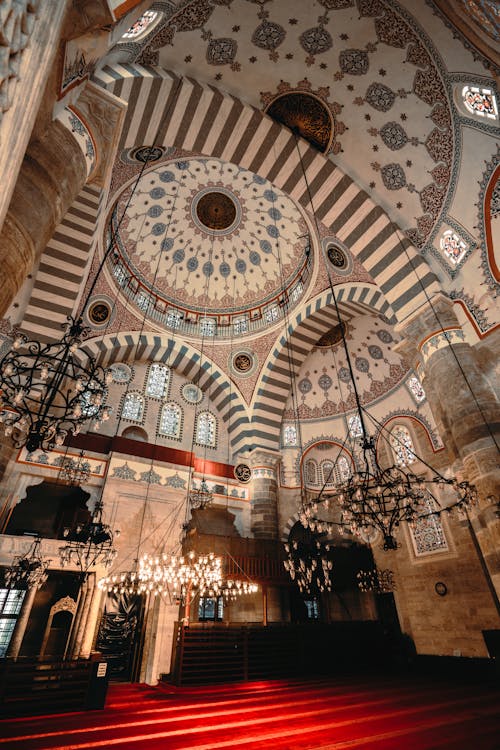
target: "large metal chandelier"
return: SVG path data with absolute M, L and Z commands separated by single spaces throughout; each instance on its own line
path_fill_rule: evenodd
M 33 588 L 40 588 L 47 579 L 47 569 L 51 561 L 42 557 L 41 552 L 41 537 L 36 537 L 29 549 L 24 555 L 15 556 L 11 565 L 5 570 L 4 577 L 4 583 L 6 588 L 11 589 L 18 589 L 25 590 Z
M 172 597 L 185 601 L 189 591 L 192 595 L 196 592 L 203 596 L 217 596 L 223 584 L 222 560 L 213 553 L 197 555 L 193 550 L 186 555 L 169 555 L 165 554 L 155 558 L 145 554 L 140 558 L 139 574 L 149 581 L 148 590 L 158 594 L 168 591 Z
M 330 544 L 322 544 L 319 539 L 313 538 L 309 540 L 295 540 L 285 544 L 284 547 L 288 557 L 284 562 L 285 570 L 289 573 L 291 580 L 297 584 L 301 594 L 310 596 L 331 591 L 332 587 L 331 572 L 333 568 L 333 564 L 328 554 L 330 550 Z
M 101 499 L 96 504 L 90 520 L 70 528 L 64 528 L 64 537 L 68 540 L 68 544 L 61 548 L 60 555 L 61 566 L 75 564 L 82 573 L 86 573 L 91 567 L 98 564 L 108 567 L 113 562 L 117 553 L 113 545 L 114 539 L 121 532 L 117 530 L 113 532 L 108 524 L 104 523 L 102 519 L 103 504 Z
M 378 461 L 374 440 L 365 434 L 362 440 L 362 468 L 352 473 L 346 481 L 320 495 L 312 502 L 303 504 L 300 520 L 305 527 L 316 532 L 320 529 L 332 530 L 334 525 L 340 526 L 338 531 L 359 536 L 365 541 L 371 541 L 376 530 L 382 535 L 384 550 L 395 550 L 398 546 L 396 535 L 400 524 L 405 521 L 414 526 L 419 520 L 455 511 L 464 512 L 479 501 L 476 488 L 465 481 L 446 478 L 435 471 L 432 477 L 419 477 L 402 466 L 393 465 L 383 469 Z M 446 505 L 437 497 L 442 488 L 453 495 Z M 340 521 L 332 521 L 330 508 L 341 510 Z M 328 511 L 328 518 L 322 518 L 317 515 L 322 511 Z
M 83 327 L 81 318 L 69 317 L 62 340 L 52 343 L 42 343 L 30 340 L 24 335 L 17 336 L 11 349 L 0 362 L 0 383 L 1 405 L 4 410 L 3 419 L 6 435 L 10 435 L 17 447 L 25 446 L 30 453 L 38 449 L 49 450 L 55 445 L 61 445 L 69 432 L 77 434 L 84 423 L 91 419 L 97 424 L 109 418 L 109 410 L 105 407 L 106 385 L 111 376 L 80 348 L 81 342 L 90 330 Z

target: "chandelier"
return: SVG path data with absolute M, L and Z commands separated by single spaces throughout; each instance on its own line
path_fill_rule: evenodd
M 98 588 L 110 594 L 119 595 L 125 594 L 136 595 L 147 593 L 154 587 L 146 572 L 137 568 L 137 560 L 132 570 L 114 574 L 101 578 L 98 582 Z
M 72 528 L 68 527 L 64 529 L 64 537 L 68 540 L 68 544 L 61 548 L 60 553 L 61 567 L 71 564 L 76 565 L 82 573 L 86 573 L 90 567 L 98 564 L 108 567 L 113 562 L 117 553 L 113 545 L 114 538 L 119 536 L 119 531 L 112 531 L 110 526 L 102 521 L 103 504 L 101 499 L 96 504 L 90 520 L 83 523 L 79 523 Z
M 405 521 L 414 526 L 419 520 L 455 511 L 463 513 L 478 502 L 477 488 L 467 482 L 446 478 L 435 471 L 432 477 L 420 477 L 400 465 L 383 468 L 379 464 L 373 438 L 364 434 L 362 441 L 362 468 L 351 474 L 347 480 L 339 484 L 323 497 L 322 493 L 311 503 L 304 503 L 300 517 L 301 523 L 312 531 L 317 531 L 319 526 L 329 530 L 338 524 L 340 532 L 359 536 L 365 541 L 373 540 L 375 531 L 381 532 L 383 550 L 395 550 L 398 546 L 396 535 L 401 523 Z M 317 514 L 321 509 L 328 510 L 331 506 L 341 508 L 340 522 L 321 519 Z M 452 499 L 443 506 L 436 495 L 442 488 L 452 493 Z
M 71 485 L 82 485 L 89 479 L 91 471 L 91 466 L 88 460 L 84 458 L 84 453 L 82 450 L 77 460 L 71 457 L 65 457 L 61 464 L 61 470 L 60 477 Z
M 358 587 L 363 593 L 372 592 L 378 594 L 389 593 L 395 590 L 396 586 L 393 571 L 389 569 L 384 569 L 374 568 L 366 571 L 360 570 L 356 575 Z
M 49 450 L 55 445 L 62 445 L 68 433 L 78 434 L 82 425 L 89 419 L 94 420 L 96 427 L 109 418 L 109 411 L 105 406 L 106 386 L 112 377 L 79 347 L 82 340 L 90 330 L 83 327 L 81 318 L 68 317 L 68 321 L 64 326 L 65 332 L 61 340 L 53 343 L 40 343 L 21 335 L 16 338 L 11 349 L 0 361 L 0 382 L 1 406 L 4 410 L 3 419 L 6 435 L 11 436 L 16 447 L 25 446 L 30 453 L 38 449 Z
M 26 554 L 15 557 L 10 567 L 5 570 L 4 577 L 4 583 L 6 588 L 11 589 L 29 589 L 34 587 L 38 589 L 44 584 L 47 579 L 48 575 L 46 571 L 51 561 L 43 558 L 41 554 L 41 537 L 36 537 Z
M 341 533 L 349 533 L 359 536 L 365 541 L 371 541 L 377 532 L 381 533 L 384 550 L 394 550 L 399 546 L 395 537 L 402 521 L 414 525 L 421 519 L 440 515 L 455 510 L 464 512 L 478 501 L 477 489 L 467 482 L 446 478 L 415 454 L 414 458 L 422 462 L 433 475 L 431 478 L 417 476 L 402 465 L 393 465 L 383 469 L 378 460 L 374 438 L 368 434 L 363 417 L 363 410 L 346 337 L 346 328 L 341 316 L 334 284 L 324 246 L 322 245 L 326 270 L 341 342 L 345 355 L 361 430 L 361 454 L 358 458 L 358 470 L 337 485 L 333 491 L 328 490 L 328 498 L 323 498 L 323 488 L 316 499 L 309 503 L 302 498 L 300 518 L 304 526 L 314 532 L 325 526 L 327 531 L 333 530 L 333 524 L 316 517 L 316 513 L 321 505 L 325 511 L 331 503 L 341 510 L 340 523 L 336 521 Z M 295 144 L 302 173 L 306 186 L 317 234 L 321 236 L 320 226 L 312 202 L 310 188 L 296 132 Z M 444 490 L 452 495 L 443 506 L 437 496 Z M 379 435 L 383 436 L 384 427 L 379 424 Z
M 299 541 L 295 540 L 284 545 L 287 558 L 284 562 L 284 566 L 291 578 L 297 585 L 301 594 L 313 595 L 331 591 L 332 585 L 331 572 L 334 566 L 328 555 L 330 544 L 323 544 L 311 534 L 311 539 Z
M 141 557 L 139 569 L 140 575 L 149 582 L 147 589 L 158 595 L 167 590 L 175 598 L 185 602 L 188 592 L 198 593 L 202 596 L 218 596 L 223 584 L 222 560 L 213 553 L 197 555 L 193 550 L 186 555 L 168 555 L 164 554 L 160 557 L 154 558 L 146 554 Z
M 213 494 L 208 485 L 205 479 L 202 479 L 198 488 L 192 488 L 189 494 L 189 501 L 192 508 L 202 510 L 213 503 Z

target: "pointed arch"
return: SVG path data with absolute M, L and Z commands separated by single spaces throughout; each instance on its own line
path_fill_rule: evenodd
M 247 429 L 242 428 L 238 440 L 239 450 L 260 446 L 275 449 L 279 446 L 279 438 L 283 412 L 292 384 L 292 378 L 297 375 L 303 362 L 321 336 L 332 328 L 337 322 L 331 291 L 321 293 L 311 300 L 303 304 L 291 317 L 288 328 L 279 338 L 271 351 L 263 368 L 256 388 L 252 409 L 252 420 Z M 346 283 L 336 286 L 335 291 L 340 313 L 343 321 L 347 321 L 359 315 L 374 314 L 388 315 L 392 323 L 396 320 L 386 299 L 379 289 L 373 284 Z
M 269 180 L 307 210 L 311 211 L 311 201 L 317 218 L 357 257 L 379 286 L 400 322 L 426 302 L 428 297 L 441 289 L 438 280 L 423 258 L 383 210 L 330 159 L 301 140 L 297 141 L 291 131 L 255 108 L 213 87 L 157 67 L 115 63 L 104 67 L 95 74 L 94 81 L 129 104 L 118 148 L 129 149 L 153 142 L 160 147 L 174 147 L 204 155 L 219 158 L 247 169 Z M 303 168 L 307 170 L 309 185 L 304 181 Z M 144 111 L 148 111 L 148 121 L 144 122 Z
M 203 361 L 200 366 L 201 353 L 188 343 L 179 341 L 166 334 L 132 331 L 112 334 L 87 340 L 81 348 L 97 360 L 102 366 L 107 367 L 113 363 L 130 360 L 164 363 L 172 370 L 184 375 L 197 385 L 205 392 L 209 394 L 210 400 L 218 411 L 228 430 L 229 437 L 232 445 L 237 442 L 240 431 L 246 429 L 249 419 L 244 399 L 236 386 L 220 368 L 203 353 Z

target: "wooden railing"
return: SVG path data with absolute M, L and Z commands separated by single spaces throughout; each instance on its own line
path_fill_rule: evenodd
M 318 674 L 340 674 L 362 669 L 377 668 L 391 660 L 390 645 L 379 623 L 374 621 L 330 623 L 274 624 L 269 626 L 253 625 L 241 625 L 195 624 L 187 627 L 177 624 L 174 640 L 173 668 L 171 679 L 176 685 L 189 685 L 302 676 Z
M 265 557 L 237 556 L 223 555 L 223 565 L 226 576 L 237 578 L 242 578 L 247 577 L 258 583 L 262 581 L 284 582 L 288 582 L 289 578 L 281 560 L 275 558 Z
M 15 716 L 62 712 L 104 707 L 104 703 L 107 689 L 107 664 L 84 659 L 63 661 L 59 660 L 44 661 L 21 658 L 17 660 L 5 659 L 0 661 L 0 716 Z

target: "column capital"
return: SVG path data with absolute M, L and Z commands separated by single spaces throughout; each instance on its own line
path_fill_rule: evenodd
M 457 329 L 461 328 L 460 324 L 454 310 L 454 303 L 448 296 L 441 292 L 432 296 L 429 304 L 420 308 L 402 323 L 396 325 L 396 331 L 405 339 L 412 343 L 414 347 L 420 350 L 423 341 L 434 334 L 450 328 Z
M 271 470 L 275 472 L 281 459 L 281 455 L 278 451 L 256 448 L 245 454 L 245 461 L 247 461 L 253 470 L 261 468 Z

